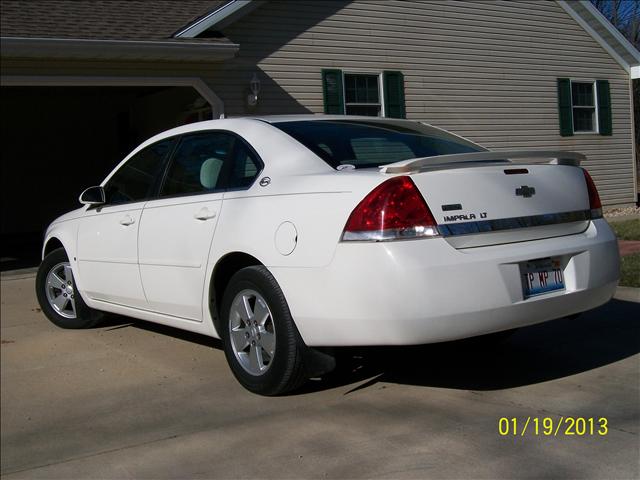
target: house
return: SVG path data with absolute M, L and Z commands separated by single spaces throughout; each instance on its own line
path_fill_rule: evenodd
M 15 258 L 21 248 L 35 253 L 45 225 L 57 215 L 77 205 L 77 196 L 84 187 L 97 183 L 134 145 L 156 132 L 190 121 L 226 116 L 321 112 L 404 117 L 427 122 L 464 136 L 492 149 L 569 149 L 587 154 L 586 166 L 594 178 L 606 207 L 633 204 L 638 193 L 630 81 L 640 77 L 640 53 L 586 1 L 502 1 L 252 0 L 1 0 L 2 208 L 3 258 Z

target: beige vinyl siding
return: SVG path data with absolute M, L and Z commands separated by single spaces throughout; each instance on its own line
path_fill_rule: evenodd
M 606 205 L 634 202 L 631 120 L 628 73 L 555 2 L 478 2 L 363 0 L 352 2 L 287 1 L 271 0 L 222 32 L 241 47 L 238 58 L 221 64 L 209 80 L 218 95 L 223 98 L 227 115 L 323 112 L 321 68 L 335 68 L 358 72 L 402 71 L 405 76 L 406 117 L 431 123 L 459 134 L 492 149 L 523 148 L 560 148 L 580 151 L 589 156 L 586 165 L 592 173 Z M 559 77 L 581 79 L 607 79 L 610 83 L 614 134 L 610 137 L 590 134 L 559 137 L 556 82 Z M 244 98 L 252 72 L 258 72 L 262 85 L 259 107 L 254 111 L 248 111 Z
M 492 2 L 364 0 L 353 1 L 269 0 L 222 32 L 241 48 L 237 58 L 223 62 L 200 63 L 124 62 L 2 59 L 3 75 L 50 75 L 172 77 L 201 77 L 224 102 L 226 116 L 323 112 L 321 69 L 332 68 L 365 73 L 398 70 L 404 73 L 407 117 L 448 129 L 492 149 L 532 148 L 577 150 L 589 156 L 586 165 L 597 184 L 605 205 L 627 204 L 635 201 L 629 76 L 618 63 L 555 2 L 529 1 Z M 580 134 L 569 137 L 559 136 L 556 78 L 603 79 L 610 81 L 613 124 L 613 136 Z M 250 110 L 246 102 L 250 80 L 256 72 L 261 82 L 258 108 Z

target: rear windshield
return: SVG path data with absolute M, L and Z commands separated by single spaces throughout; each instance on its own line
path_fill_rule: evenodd
M 288 134 L 308 148 L 334 168 L 338 168 L 342 165 L 352 165 L 356 168 L 370 168 L 409 159 L 470 152 L 483 151 L 481 147 L 440 130 L 418 123 L 402 121 L 331 120 L 314 120 L 310 121 L 295 121 L 274 123 L 273 125 Z

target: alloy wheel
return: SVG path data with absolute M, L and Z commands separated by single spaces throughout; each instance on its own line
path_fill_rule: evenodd
M 230 311 L 229 331 L 231 347 L 235 356 L 242 368 L 250 374 L 256 376 L 263 375 L 269 368 L 273 361 L 276 346 L 275 327 L 272 314 L 266 301 L 256 290 L 246 289 L 238 293 L 233 300 Z
M 49 305 L 61 316 L 70 319 L 76 319 L 76 311 L 74 285 L 72 270 L 69 262 L 62 262 L 55 265 L 48 273 L 46 279 L 46 295 Z

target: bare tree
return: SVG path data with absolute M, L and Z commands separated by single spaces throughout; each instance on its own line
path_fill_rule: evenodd
M 636 0 L 591 0 L 592 4 L 635 46 L 640 49 L 640 1 Z

